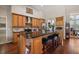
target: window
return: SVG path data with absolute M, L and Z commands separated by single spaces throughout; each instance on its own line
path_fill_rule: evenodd
M 70 27 L 74 29 L 75 30 L 79 30 L 79 15 L 73 15 L 75 16 L 70 16 L 70 20 L 71 18 L 70 23 Z

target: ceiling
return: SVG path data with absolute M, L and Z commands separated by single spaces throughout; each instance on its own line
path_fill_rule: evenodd
M 67 14 L 75 13 L 79 13 L 79 5 L 29 5 L 32 7 L 36 9 L 41 11 L 44 15 L 45 18 L 48 19 L 53 19 L 54 17 L 63 16 Z

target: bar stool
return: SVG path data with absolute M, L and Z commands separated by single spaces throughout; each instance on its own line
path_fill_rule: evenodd
M 43 49 L 43 53 L 47 51 L 47 40 L 48 42 L 47 38 L 42 38 L 42 43 L 43 47 L 42 51 Z
M 47 37 L 48 41 L 51 41 L 52 43 L 50 47 L 53 46 L 53 41 L 54 43 L 53 39 L 53 36 L 51 35 Z

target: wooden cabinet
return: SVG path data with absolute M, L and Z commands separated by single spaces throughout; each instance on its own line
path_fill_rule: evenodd
M 39 27 L 40 23 L 39 19 L 37 19 L 36 22 L 37 27 Z
M 43 27 L 42 26 L 42 23 L 40 18 L 39 23 L 39 28 Z
M 38 37 L 33 39 L 31 41 L 31 54 L 42 54 L 42 37 Z
M 26 50 L 26 39 L 25 34 L 26 33 L 22 32 L 18 41 L 19 51 L 20 54 L 24 54 Z
M 12 26 L 14 27 L 18 26 L 17 20 L 18 22 L 18 16 L 15 14 L 13 14 L 12 17 Z
M 27 17 L 25 16 L 20 15 L 16 14 L 12 14 L 13 21 L 11 22 L 13 23 L 12 26 L 15 27 L 25 27 L 25 23 L 27 23 Z
M 23 16 L 19 15 L 18 16 L 18 20 L 17 24 L 18 22 L 18 27 L 22 27 L 23 25 Z
M 23 27 L 25 27 L 28 19 L 26 18 L 28 17 L 23 16 Z
M 32 18 L 32 27 L 37 27 L 36 22 L 37 19 L 36 18 Z
M 13 43 L 17 43 L 19 39 L 19 36 L 18 38 L 19 34 L 18 32 L 13 32 Z
M 56 17 L 56 26 L 63 26 L 64 24 L 64 22 L 63 17 Z
M 39 28 L 42 28 L 42 23 L 46 22 L 45 21 L 44 19 L 39 19 Z
M 44 22 L 44 19 L 42 19 L 32 18 L 32 27 L 38 27 L 38 28 L 42 27 L 42 23 Z
M 20 54 L 24 54 L 25 52 L 26 46 L 26 42 L 25 33 L 23 31 L 21 34 L 18 32 L 14 32 L 13 35 L 13 43 L 18 43 L 16 44 L 18 47 L 18 53 Z
M 61 41 L 62 46 L 63 45 L 64 33 L 64 18 L 62 17 L 56 17 L 56 30 L 59 34 Z
M 44 19 L 32 18 L 32 28 L 38 28 L 38 31 L 36 31 L 32 32 L 32 36 L 39 36 L 41 32 L 42 26 L 43 21 L 44 23 Z

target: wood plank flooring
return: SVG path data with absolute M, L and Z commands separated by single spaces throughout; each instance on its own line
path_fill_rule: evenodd
M 61 46 L 57 47 L 54 51 L 51 47 L 48 52 L 47 50 L 47 53 L 44 54 L 79 54 L 79 39 L 77 38 L 72 38 L 68 40 L 66 40 L 68 39 L 64 40 L 63 46 Z M 0 45 L 0 54 L 17 54 L 18 52 L 17 48 L 18 49 L 19 48 L 15 45 L 17 44 L 13 44 L 9 43 L 10 44 L 6 44 Z
M 17 54 L 18 52 L 18 48 L 16 44 L 10 43 L 6 43 L 8 44 L 0 44 L 0 54 Z
M 79 54 L 79 39 L 77 38 L 72 38 L 69 40 L 65 40 L 63 46 L 59 46 L 54 52 L 51 53 L 56 54 Z

